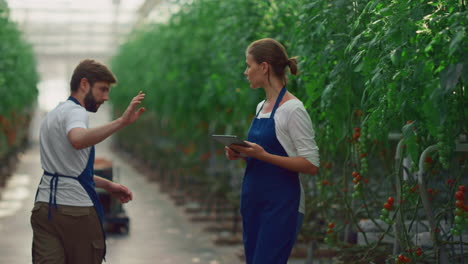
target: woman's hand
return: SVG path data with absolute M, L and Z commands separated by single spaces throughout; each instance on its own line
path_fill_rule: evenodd
M 251 142 L 245 141 L 246 143 L 250 145 L 250 147 L 245 147 L 237 145 L 231 145 L 230 148 L 235 151 L 239 152 L 241 154 L 237 154 L 239 155 L 242 154 L 248 157 L 250 157 L 261 160 L 264 160 L 266 156 L 268 153 L 259 145 Z
M 240 154 L 232 150 L 230 147 L 226 146 L 225 149 L 225 154 L 228 160 L 236 160 L 240 158 L 242 158 Z
M 282 156 L 268 153 L 263 147 L 257 144 L 250 142 L 244 141 L 250 145 L 250 147 L 244 147 L 237 145 L 231 145 L 230 148 L 233 153 L 240 152 L 236 155 L 241 155 L 254 158 L 292 171 L 314 175 L 318 172 L 318 168 L 303 157 L 294 157 Z

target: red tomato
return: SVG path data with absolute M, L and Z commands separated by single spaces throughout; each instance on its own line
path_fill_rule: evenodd
M 429 164 L 433 164 L 433 159 L 429 156 L 428 155 L 425 159 L 425 162 Z
M 464 194 L 462 191 L 457 191 L 455 195 L 455 196 L 457 200 L 461 200 L 463 201 L 465 199 Z
M 388 203 L 385 203 L 384 206 L 384 208 L 388 210 L 388 211 L 392 210 L 392 205 Z
M 421 248 L 417 248 L 415 253 L 416 253 L 417 256 L 421 256 L 422 254 L 423 253 Z
M 398 256 L 398 261 L 403 262 L 404 262 L 405 258 L 405 256 L 401 254 Z
M 357 140 L 360 136 L 361 135 L 360 132 L 355 132 L 353 135 L 353 140 Z
M 456 183 L 456 180 L 454 179 L 448 179 L 447 182 L 447 186 L 448 184 L 450 188 L 451 187 Z

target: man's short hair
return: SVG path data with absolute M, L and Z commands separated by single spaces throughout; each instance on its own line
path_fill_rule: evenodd
M 75 69 L 72 76 L 70 83 L 70 87 L 72 92 L 77 91 L 79 87 L 81 79 L 86 78 L 92 87 L 96 82 L 106 82 L 110 84 L 114 84 L 117 83 L 117 80 L 113 73 L 108 69 L 108 67 L 94 60 L 90 59 L 86 59 L 81 61 Z

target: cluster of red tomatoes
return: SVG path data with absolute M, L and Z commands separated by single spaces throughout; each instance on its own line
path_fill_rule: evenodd
M 396 264 L 411 263 L 412 259 L 404 254 L 401 254 L 396 258 L 395 263 Z M 414 249 L 407 249 L 406 252 L 407 252 L 415 259 L 420 258 L 418 257 L 422 256 L 423 252 L 421 248 L 418 248 Z
M 327 233 L 324 239 L 324 242 L 331 246 L 333 245 L 334 239 L 334 230 L 335 226 L 334 222 L 331 222 L 328 224 Z
M 354 191 L 352 195 L 353 198 L 361 197 L 362 196 L 363 188 L 363 183 L 361 182 L 368 183 L 368 179 L 363 178 L 357 171 L 353 171 L 352 175 L 353 177 Z
M 456 205 L 455 212 L 454 225 L 452 229 L 451 230 L 451 234 L 455 236 L 456 235 L 460 235 L 462 231 L 468 227 L 468 204 L 465 204 L 465 195 L 466 189 L 464 185 L 460 185 L 456 193 L 455 194 L 456 203 L 454 204 Z
M 383 207 L 384 207 L 381 211 L 380 219 L 389 225 L 393 223 L 393 222 L 389 215 L 389 212 L 393 210 L 394 208 L 393 206 L 395 201 L 393 197 L 389 197 L 386 203 L 384 203 Z
M 415 206 L 419 198 L 419 186 L 418 184 L 412 185 L 406 182 L 404 183 L 403 183 L 402 202 L 407 202 Z
M 411 263 L 411 258 L 408 257 L 402 254 L 401 254 L 397 257 L 396 262 L 396 264 L 409 263 Z

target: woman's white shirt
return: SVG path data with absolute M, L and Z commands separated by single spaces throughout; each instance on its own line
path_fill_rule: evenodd
M 285 102 L 277 108 L 274 118 L 275 122 L 275 130 L 277 138 L 280 143 L 285 150 L 289 157 L 302 157 L 317 167 L 319 167 L 319 149 L 315 141 L 315 134 L 310 117 L 301 101 L 297 99 L 292 99 Z M 301 194 L 299 212 L 304 213 L 305 209 L 304 191 L 301 183 Z M 259 113 L 257 118 L 268 118 L 271 116 L 271 112 L 267 113 Z M 264 103 L 264 100 L 257 105 L 256 113 L 258 113 Z

